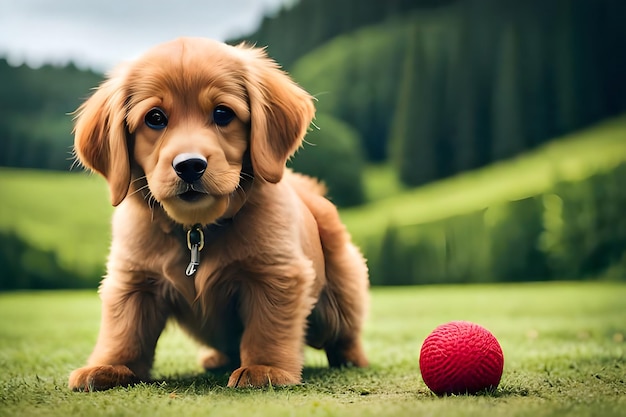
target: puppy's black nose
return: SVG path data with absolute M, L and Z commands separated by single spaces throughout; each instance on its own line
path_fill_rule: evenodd
M 181 179 L 187 183 L 192 183 L 200 178 L 206 170 L 207 165 L 207 161 L 205 157 L 199 154 L 193 153 L 183 153 L 176 156 L 173 161 L 172 165 L 176 173 Z

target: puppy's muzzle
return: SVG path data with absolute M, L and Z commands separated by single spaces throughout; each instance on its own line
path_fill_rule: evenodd
M 181 153 L 174 158 L 172 165 L 177 175 L 186 183 L 191 184 L 201 178 L 207 167 L 207 161 L 205 157 L 196 153 Z

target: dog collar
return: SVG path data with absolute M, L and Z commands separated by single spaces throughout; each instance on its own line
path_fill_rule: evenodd
M 200 263 L 200 252 L 204 247 L 206 242 L 212 240 L 225 227 L 232 223 L 232 218 L 228 218 L 224 219 L 218 219 L 215 223 L 205 226 L 200 224 L 196 224 L 187 229 L 182 229 L 185 236 L 187 249 L 190 251 L 190 260 L 186 269 L 185 272 L 187 276 L 191 277 L 196 273 Z
M 190 261 L 186 269 L 186 276 L 193 276 L 197 270 L 200 263 L 200 252 L 204 246 L 204 232 L 202 227 L 200 224 L 196 224 L 189 229 L 186 234 L 187 246 L 190 251 Z

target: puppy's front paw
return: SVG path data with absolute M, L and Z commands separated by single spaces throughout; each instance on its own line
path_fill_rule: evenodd
M 127 367 L 123 365 L 104 365 L 102 366 L 89 366 L 77 369 L 70 374 L 69 381 L 69 388 L 75 391 L 83 391 L 88 392 L 93 391 L 106 390 L 118 386 L 128 386 L 139 382 L 139 378 Z
M 286 385 L 292 385 L 301 383 L 299 376 L 295 376 L 283 370 L 278 368 L 260 365 L 252 365 L 245 367 L 241 367 L 234 371 L 229 378 L 228 387 L 236 388 L 255 387 Z

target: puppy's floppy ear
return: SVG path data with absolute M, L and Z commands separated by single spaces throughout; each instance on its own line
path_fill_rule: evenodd
M 298 149 L 314 116 L 315 110 L 312 97 L 289 78 L 274 61 L 267 57 L 264 51 L 260 49 L 239 45 L 240 49 L 247 55 L 247 63 L 246 86 L 249 96 L 251 116 L 251 126 L 250 151 L 253 170 L 255 175 L 275 184 L 281 180 L 287 159 Z
M 74 131 L 75 137 L 74 146 L 76 154 L 81 163 L 88 168 L 99 173 L 106 178 L 109 186 L 111 202 L 115 206 L 121 203 L 127 194 L 130 184 L 130 165 L 125 122 L 125 101 L 123 83 L 123 74 L 119 73 L 113 75 L 99 87 L 93 95 L 77 109 Z

